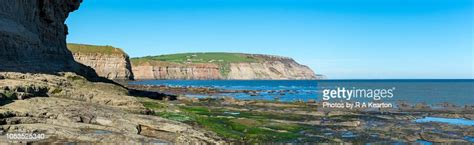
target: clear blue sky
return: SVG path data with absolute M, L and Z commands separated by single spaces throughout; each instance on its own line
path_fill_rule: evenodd
M 426 78 L 474 78 L 473 53 L 473 22 L 473 0 L 84 0 L 79 10 L 71 14 L 67 21 L 69 28 L 68 42 L 103 45 L 110 45 L 122 48 L 132 57 L 187 52 L 236 52 L 270 54 L 292 57 L 300 63 L 307 65 L 320 74 L 324 74 L 333 79 Z

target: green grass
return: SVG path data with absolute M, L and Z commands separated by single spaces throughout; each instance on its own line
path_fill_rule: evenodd
M 186 53 L 172 54 L 166 55 L 152 56 L 148 56 L 136 58 L 132 58 L 132 61 L 135 62 L 139 63 L 141 61 L 161 61 L 179 63 L 226 63 L 247 62 L 258 62 L 259 60 L 253 57 L 243 54 L 237 53 L 233 53 L 211 52 L 204 52 L 202 53 Z
M 230 71 L 230 63 L 253 62 L 262 62 L 261 58 L 239 53 L 234 53 L 212 52 L 205 52 L 203 53 L 185 53 L 173 54 L 154 56 L 148 56 L 136 58 L 132 58 L 131 60 L 134 65 L 139 64 L 147 62 L 153 63 L 154 62 L 162 62 L 182 64 L 191 63 L 209 63 L 218 64 L 220 72 L 222 76 L 226 76 Z
M 68 43 L 67 46 L 70 51 L 74 53 L 94 54 L 115 54 L 126 55 L 126 54 L 122 49 L 113 47 L 111 46 L 104 46 L 92 45 L 80 44 Z

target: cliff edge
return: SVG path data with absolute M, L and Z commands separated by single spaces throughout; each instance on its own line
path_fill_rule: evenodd
M 136 89 L 133 93 L 125 87 L 114 84 L 102 82 L 93 69 L 75 61 L 71 52 L 66 48 L 67 25 L 63 24 L 69 13 L 77 9 L 82 0 L 0 0 L 0 133 L 0 144 L 15 143 L 64 143 L 68 142 L 89 143 L 121 143 L 125 142 L 134 143 L 150 142 L 155 143 L 164 143 L 175 142 L 179 143 L 202 142 L 209 144 L 219 144 L 220 137 L 214 135 L 210 132 L 182 123 L 162 118 L 158 116 L 150 115 L 152 112 L 142 104 L 143 97 L 150 97 L 154 99 L 160 99 L 160 94 L 147 92 L 148 96 L 129 96 L 141 93 Z M 37 136 L 32 139 L 6 138 L 7 133 L 21 134 L 28 137 L 43 134 L 44 140 Z M 90 82 L 95 78 L 100 82 Z
M 136 79 L 174 79 L 197 80 L 217 79 L 236 80 L 305 80 L 318 79 L 317 75 L 309 67 L 300 64 L 291 58 L 279 56 L 256 54 L 230 53 L 183 53 L 181 54 L 175 54 L 155 56 L 150 56 L 138 58 L 132 58 L 132 70 Z
M 133 80 L 133 74 L 131 70 L 131 66 L 130 62 L 129 57 L 122 49 L 109 46 L 86 45 L 84 44 L 75 44 L 69 43 L 67 46 L 69 50 L 73 53 L 74 59 L 78 62 L 87 66 L 92 67 L 99 76 L 114 80 Z

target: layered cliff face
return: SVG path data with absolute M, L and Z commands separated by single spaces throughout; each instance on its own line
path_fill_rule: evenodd
M 300 65 L 293 61 L 284 62 L 278 61 L 267 61 L 260 63 L 232 63 L 230 67 L 230 71 L 227 79 L 236 79 L 253 80 L 257 79 L 266 80 L 282 79 L 283 80 L 297 80 L 316 79 L 315 75 L 311 69 L 305 66 Z
M 317 79 L 315 74 L 309 67 L 299 64 L 291 58 L 278 56 L 264 55 L 248 55 L 261 61 L 256 62 L 244 63 L 230 63 L 230 70 L 229 74 L 227 78 L 230 79 L 250 79 L 248 80 L 256 79 L 271 80 L 275 79 L 286 80 L 298 80 Z
M 69 71 L 87 71 L 85 70 L 77 70 L 81 67 L 74 62 L 72 54 L 67 50 L 66 45 L 67 26 L 64 23 L 70 12 L 77 10 L 82 0 L 0 0 L 0 71 L 33 72 L 46 72 Z
M 119 48 L 115 48 L 111 46 L 97 46 L 93 45 L 73 44 L 67 44 L 68 48 L 73 54 L 75 60 L 80 63 L 90 67 L 94 69 L 97 74 L 102 77 L 115 80 L 133 80 L 133 74 L 131 70 L 131 66 L 130 61 L 128 55 L 124 51 Z
M 132 70 L 135 75 L 135 79 L 177 79 L 194 80 L 217 79 L 242 80 L 295 80 L 318 79 L 317 75 L 308 67 L 297 63 L 297 62 L 290 58 L 277 56 L 233 53 L 187 53 L 185 54 L 163 55 L 162 56 L 138 58 L 132 59 Z
M 47 143 L 64 142 L 111 143 L 118 142 L 141 143 L 145 142 L 156 143 L 163 143 L 174 142 L 178 143 L 201 142 L 209 144 L 222 144 L 221 139 L 210 132 L 195 129 L 195 127 L 169 120 L 153 115 L 145 115 L 153 112 L 142 104 L 141 98 L 149 97 L 155 99 L 162 98 L 164 94 L 135 90 L 131 91 L 119 85 L 101 82 L 92 82 L 88 80 L 109 82 L 110 81 L 98 78 L 94 70 L 75 61 L 71 52 L 67 49 L 65 38 L 67 31 L 64 21 L 70 12 L 77 9 L 81 0 L 0 0 L 0 121 L 0 130 L 1 134 L 16 133 L 26 133 L 32 135 L 47 134 L 44 139 L 0 139 L 1 144 L 16 142 L 42 142 Z M 87 57 L 92 59 L 103 58 L 94 56 Z M 139 95 L 143 97 L 129 96 L 130 94 Z M 106 62 L 112 59 L 106 59 L 99 63 Z M 100 64 L 106 66 L 111 64 Z M 79 72 L 82 76 L 75 74 Z
M 160 62 L 154 61 L 156 62 L 146 62 L 139 65 L 134 65 L 132 68 L 133 74 L 134 72 L 135 79 L 168 79 L 172 80 L 176 79 L 197 80 L 211 80 L 220 79 L 224 78 L 220 74 L 219 70 L 219 66 L 215 64 L 207 64 L 203 63 L 195 64 L 182 64 L 174 63 Z

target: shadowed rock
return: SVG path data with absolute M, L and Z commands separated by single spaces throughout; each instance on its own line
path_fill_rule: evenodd
M 71 53 L 66 47 L 66 36 L 68 32 L 67 26 L 64 23 L 70 12 L 78 9 L 82 0 L 1 0 L 0 5 L 0 71 L 9 72 L 20 72 L 43 73 L 54 74 L 58 72 L 71 71 L 85 76 L 89 76 L 93 77 L 97 76 L 94 71 L 90 68 L 75 62 Z

